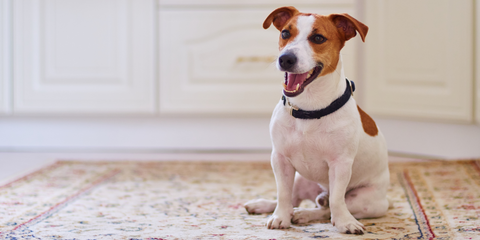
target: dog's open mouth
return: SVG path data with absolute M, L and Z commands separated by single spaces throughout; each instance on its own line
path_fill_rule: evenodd
M 315 79 L 317 78 L 320 73 L 322 69 L 322 66 L 317 66 L 305 73 L 300 74 L 296 74 L 288 72 L 285 72 L 285 82 L 283 86 L 284 86 L 284 95 L 288 97 L 294 97 L 298 95 L 303 92 L 304 88 Z

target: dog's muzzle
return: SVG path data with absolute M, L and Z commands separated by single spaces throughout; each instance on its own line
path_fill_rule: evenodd
M 279 62 L 280 70 L 283 71 L 292 71 L 297 62 L 297 58 L 296 55 L 290 52 L 288 52 L 286 53 L 281 55 L 278 60 Z

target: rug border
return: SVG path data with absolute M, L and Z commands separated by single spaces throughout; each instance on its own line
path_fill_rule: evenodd
M 39 166 L 29 169 L 20 172 L 10 176 L 2 180 L 0 180 L 0 190 L 1 190 L 22 180 L 24 180 L 34 176 L 35 175 L 40 173 L 43 171 L 56 167 L 60 166 L 61 161 L 55 160 L 51 160 L 46 162 Z

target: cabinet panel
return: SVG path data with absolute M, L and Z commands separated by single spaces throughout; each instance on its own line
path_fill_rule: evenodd
M 15 80 L 14 89 L 14 112 L 19 113 L 151 113 L 155 111 L 154 75 L 154 0 L 73 0 L 69 1 L 55 0 L 20 0 L 14 2 L 14 65 Z
M 11 84 L 11 40 L 10 42 L 11 34 L 11 10 L 11 0 L 0 0 L 0 115 L 6 114 L 10 113 L 11 99 L 10 82 Z
M 87 3 L 83 1 L 57 1 L 47 2 L 41 7 L 40 16 L 45 25 L 40 27 L 42 32 L 39 40 L 43 41 L 44 76 L 40 81 L 45 84 L 54 83 L 68 83 L 79 84 L 87 82 L 121 84 L 127 82 L 129 63 L 127 57 L 129 48 L 127 44 L 128 36 L 128 1 L 103 0 Z
M 160 50 L 160 113 L 226 113 L 243 114 L 271 113 L 281 96 L 282 83 L 284 75 L 275 68 L 275 61 L 278 54 L 278 31 L 273 26 L 265 31 L 262 27 L 263 21 L 274 8 L 236 9 L 235 8 L 161 8 L 159 18 Z M 300 11 L 324 14 L 340 12 L 352 12 L 353 8 L 338 8 L 327 5 L 323 8 L 315 7 L 299 7 Z M 344 54 L 344 59 L 352 70 L 347 70 L 347 74 L 353 72 L 355 56 L 354 44 L 347 44 Z
M 366 1 L 366 23 L 370 28 L 366 54 L 366 79 L 368 86 L 365 96 L 366 107 L 370 112 L 383 115 L 431 119 L 451 120 L 465 122 L 472 121 L 473 47 L 473 1 L 434 0 L 420 1 L 409 0 L 405 1 L 378 1 Z

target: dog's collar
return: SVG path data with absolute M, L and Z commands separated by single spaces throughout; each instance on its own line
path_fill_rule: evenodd
M 301 119 L 319 119 L 336 111 L 345 105 L 348 101 L 355 90 L 355 85 L 353 81 L 346 79 L 347 85 L 345 90 L 342 96 L 333 101 L 330 105 L 320 110 L 308 111 L 303 110 L 291 104 L 288 100 L 284 95 L 282 96 L 283 104 L 284 106 L 288 105 L 290 108 L 290 115 L 296 118 Z

